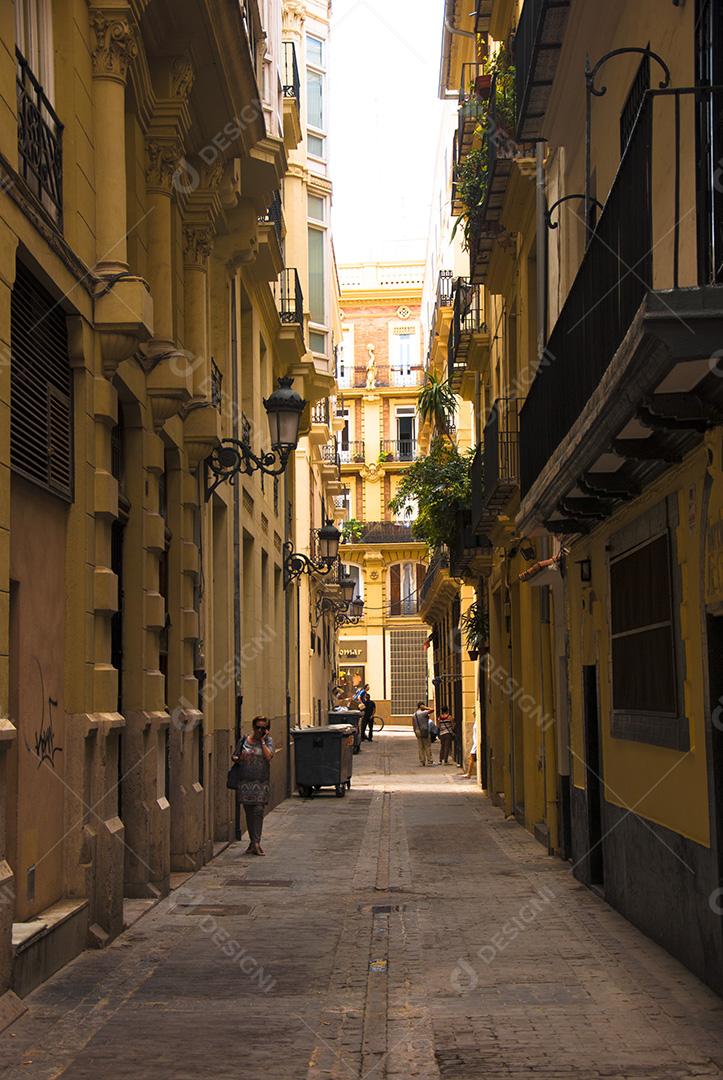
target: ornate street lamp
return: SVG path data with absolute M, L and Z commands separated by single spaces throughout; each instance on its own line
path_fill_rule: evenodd
M 342 626 L 347 625 L 354 625 L 359 623 L 363 617 L 364 609 L 364 600 L 357 596 L 348 606 L 348 612 L 340 609 L 335 618 L 335 628 L 338 629 Z
M 298 445 L 300 420 L 307 402 L 292 388 L 293 378 L 286 376 L 278 379 L 278 386 L 263 403 L 268 417 L 271 440 L 271 450 L 255 453 L 246 438 L 239 439 L 225 438 L 206 460 L 206 498 L 207 502 L 219 485 L 228 479 L 232 484 L 240 473 L 251 474 L 257 470 L 269 475 L 278 476 L 286 470 L 291 454 Z M 210 473 L 214 476 L 213 482 L 209 483 Z
M 356 581 L 348 574 L 344 574 L 341 579 L 340 585 L 343 601 L 348 605 L 353 602 L 356 586 Z
M 336 616 L 340 614 L 349 612 L 354 602 L 354 594 L 356 587 L 356 582 L 349 574 L 341 573 L 339 584 L 341 593 L 340 597 L 325 595 L 318 595 L 315 606 L 315 615 L 317 622 L 321 615 L 328 613 L 332 613 Z
M 317 532 L 319 556 L 315 561 L 305 554 L 293 551 L 293 545 L 289 542 L 285 543 L 283 548 L 284 560 L 284 588 L 303 574 L 313 575 L 323 577 L 328 576 L 334 568 L 337 559 L 341 537 L 341 533 L 334 525 L 330 518 Z

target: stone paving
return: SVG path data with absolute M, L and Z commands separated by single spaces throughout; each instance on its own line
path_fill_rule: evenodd
M 533 838 L 494 808 L 455 766 L 421 769 L 411 736 L 385 732 L 355 760 L 356 776 L 348 798 L 290 799 L 268 817 L 265 828 L 266 860 L 245 857 L 245 844 L 233 845 L 102 952 L 86 952 L 27 998 L 28 1012 L 0 1036 L 0 1078 L 87 1080 L 133 1078 L 284 1080 L 334 1080 L 400 1078 L 509 1080 L 513 1078 L 652 1078 L 723 1077 L 723 1002 L 571 876 L 568 866 L 546 854 Z

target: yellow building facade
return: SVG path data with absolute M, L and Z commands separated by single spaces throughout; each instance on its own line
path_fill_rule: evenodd
M 296 592 L 284 589 L 284 543 L 295 545 L 296 508 L 309 500 L 309 487 L 293 462 L 275 477 L 255 470 L 230 477 L 229 459 L 217 456 L 223 439 L 268 454 L 271 436 L 264 403 L 284 376 L 307 402 L 301 422 L 301 454 L 313 429 L 312 408 L 333 389 L 334 276 L 330 269 L 312 284 L 307 260 L 308 213 L 297 219 L 294 186 L 285 200 L 290 158 L 303 143 L 304 69 L 298 67 L 301 42 L 282 21 L 281 4 L 156 3 L 140 0 L 52 5 L 41 0 L 17 0 L 0 14 L 2 92 L 0 228 L 2 235 L 0 513 L 0 991 L 24 993 L 88 944 L 102 946 L 123 928 L 125 901 L 153 901 L 235 835 L 239 820 L 225 782 L 232 744 L 256 713 L 269 715 L 278 752 L 272 775 L 275 802 L 290 790 L 289 730 L 300 714 Z M 323 290 L 328 313 L 328 348 L 310 334 L 309 296 Z M 329 24 L 326 5 L 314 5 L 321 26 Z
M 718 714 L 721 699 L 720 498 L 721 469 L 720 274 L 716 254 L 721 195 L 708 180 L 720 152 L 713 116 L 723 67 L 721 12 L 716 4 L 591 6 L 480 1 L 475 11 L 449 0 L 443 34 L 441 93 L 456 98 L 459 108 L 450 195 L 453 213 L 462 215 L 469 270 L 453 291 L 448 377 L 476 408 L 478 439 L 469 523 L 480 555 L 472 580 L 488 606 L 489 646 L 480 684 L 481 778 L 491 797 L 572 865 L 575 874 L 719 989 L 723 944 L 717 900 L 723 879 L 723 777 Z
M 338 681 L 346 698 L 367 682 L 379 713 L 387 722 L 409 724 L 418 699 L 428 700 L 429 688 L 426 640 L 429 633 L 419 615 L 420 593 L 425 574 L 426 546 L 413 538 L 410 522 L 415 508 L 395 519 L 389 507 L 403 473 L 422 450 L 416 404 L 424 370 L 420 312 L 423 264 L 382 263 L 340 266 L 342 322 L 342 340 L 337 365 L 338 403 L 343 425 L 337 445 L 344 488 L 344 540 L 340 556 L 357 580 L 359 596 L 364 600 L 364 615 L 358 624 L 340 626 L 338 646 Z

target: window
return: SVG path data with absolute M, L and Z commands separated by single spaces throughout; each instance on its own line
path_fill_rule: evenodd
M 610 560 L 613 735 L 682 748 L 689 736 L 687 721 L 680 718 L 677 642 L 675 623 L 670 530 L 665 531 Z
M 338 347 L 337 356 L 337 381 L 340 388 L 353 386 L 354 372 L 354 330 L 353 325 L 343 327 L 342 339 Z
M 325 320 L 325 231 L 310 226 L 308 230 L 309 272 L 309 307 L 311 322 L 324 325 Z
M 315 331 L 310 331 L 309 336 L 310 349 L 314 353 L 326 355 L 327 351 L 327 344 L 328 336 L 326 333 Z
M 69 365 L 66 320 L 61 308 L 22 264 L 18 263 L 11 299 L 11 465 L 15 471 L 49 491 L 71 501 L 73 492 L 73 415 L 71 370 Z
M 310 155 L 323 159 L 325 155 L 325 85 L 326 77 L 324 61 L 324 43 L 322 39 L 310 34 L 306 37 L 307 82 L 306 89 L 307 111 L 307 125 L 310 130 L 307 133 L 307 148 Z
M 308 194 L 308 218 L 314 221 L 323 223 L 326 219 L 326 206 L 324 198 L 313 194 Z
M 390 632 L 390 661 L 391 713 L 396 716 L 407 716 L 414 712 L 417 701 L 427 699 L 427 662 L 424 644 L 427 637 L 427 630 L 395 630 Z
M 339 446 L 341 461 L 346 463 L 351 461 L 350 436 L 350 412 L 348 408 L 344 408 L 341 413 L 344 421 L 344 426 L 342 430 L 339 434 Z
M 349 564 L 347 568 L 349 575 L 354 581 L 356 586 L 355 591 L 355 597 L 357 596 L 362 599 L 364 598 L 364 584 L 362 572 L 360 567 L 352 564 Z M 350 495 L 347 491 L 347 497 Z
M 677 698 L 669 540 L 666 533 L 612 562 L 610 570 L 612 618 L 613 680 L 613 707 L 617 710 L 662 712 L 672 714 L 677 713 Z
M 406 616 L 415 615 L 418 610 L 418 595 L 427 569 L 420 563 L 405 562 L 391 566 L 389 572 L 389 611 L 391 616 Z
M 415 459 L 416 443 L 416 409 L 412 407 L 398 407 L 396 411 L 396 421 L 397 459 L 401 461 L 411 461 Z
M 53 52 L 51 0 L 16 0 L 15 10 L 17 47 L 29 65 L 34 75 L 41 84 L 48 99 L 52 102 L 54 97 Z
M 415 375 L 413 369 L 419 366 L 419 355 L 417 331 L 416 326 L 403 325 L 401 326 L 393 326 L 390 341 L 390 365 L 393 385 L 405 386 L 414 384 Z

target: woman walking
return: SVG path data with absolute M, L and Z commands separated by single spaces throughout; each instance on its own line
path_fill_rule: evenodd
M 440 765 L 444 765 L 449 764 L 449 755 L 451 751 L 455 733 L 455 729 L 454 720 L 446 706 L 442 706 L 438 719 L 439 735 L 440 742 L 439 761 Z
M 241 736 L 232 758 L 238 767 L 237 772 L 239 777 L 237 787 L 239 801 L 244 805 L 249 841 L 247 853 L 259 856 L 265 855 L 261 842 L 264 812 L 270 798 L 270 764 L 274 754 L 274 744 L 269 732 L 270 722 L 266 717 L 258 716 L 253 719 L 252 726 L 253 732 L 251 736 Z

